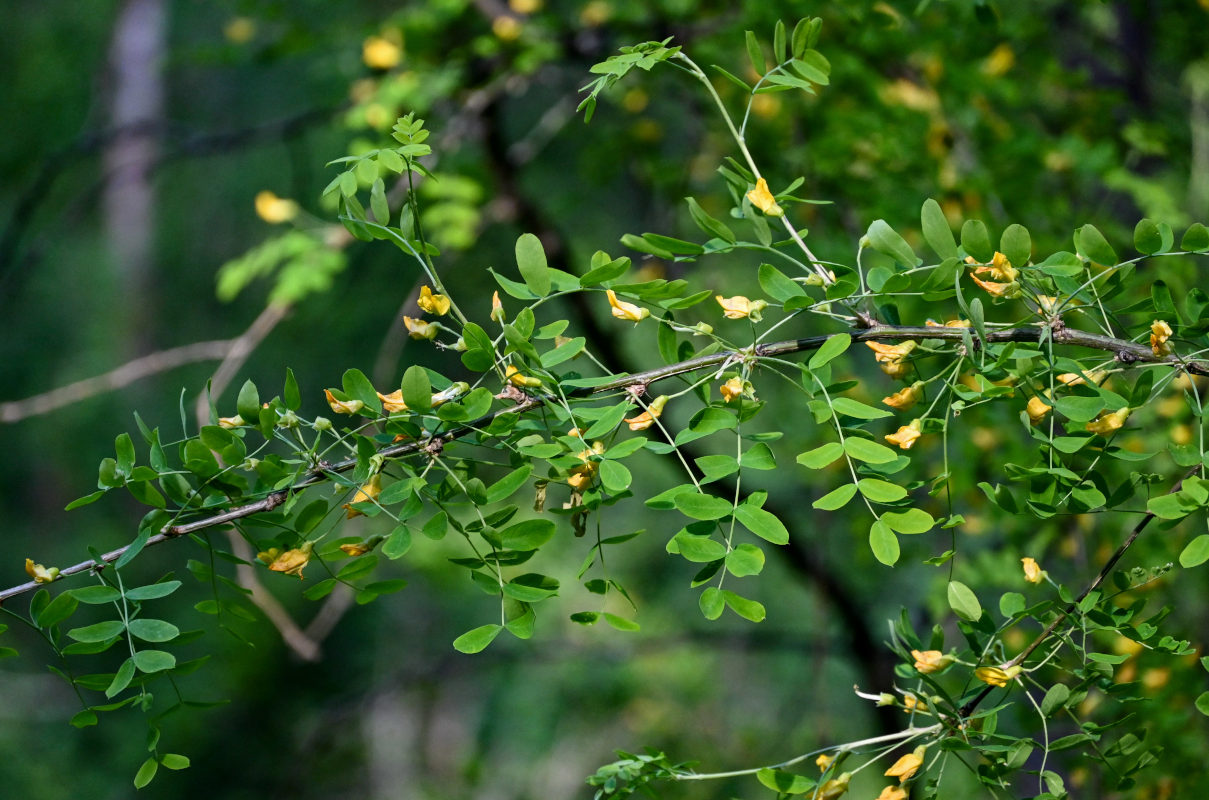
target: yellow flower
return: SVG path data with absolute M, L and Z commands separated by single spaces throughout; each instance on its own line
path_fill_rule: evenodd
M 1097 418 L 1086 425 L 1085 429 L 1090 432 L 1106 436 L 1122 428 L 1131 411 L 1130 407 L 1123 407 L 1114 412 L 1102 411 Z
M 372 69 L 385 70 L 390 69 L 398 65 L 402 56 L 402 49 L 397 42 L 380 36 L 371 36 L 363 42 L 363 62 Z
M 365 514 L 352 506 L 362 502 L 369 502 L 377 498 L 381 492 L 381 479 L 379 474 L 375 474 L 364 484 L 358 489 L 350 503 L 343 504 L 342 507 L 346 510 L 348 520 L 358 516 Z
M 241 416 L 236 415 L 232 417 L 219 417 L 218 422 L 219 426 L 225 429 L 233 429 L 243 426 L 245 423 Z
M 637 323 L 649 316 L 650 314 L 649 310 L 627 302 L 619 300 L 612 289 L 608 289 L 606 292 L 612 315 L 617 318 Z
M 722 308 L 727 319 L 751 319 L 758 322 L 761 318 L 760 313 L 767 306 L 767 302 L 762 300 L 753 301 L 744 296 L 734 296 L 727 299 L 720 295 L 716 295 L 716 300 Z
M 404 316 L 403 321 L 411 338 L 419 340 L 432 340 L 439 334 L 439 327 L 436 323 L 428 322 L 408 316 Z
M 302 571 L 309 561 L 312 553 L 313 542 L 307 541 L 299 548 L 289 550 L 282 553 L 268 566 L 269 570 L 283 573 L 287 575 L 296 575 L 300 580 L 304 579 Z
M 582 451 L 576 455 L 583 463 L 573 469 L 568 477 L 568 483 L 576 492 L 581 491 L 590 483 L 598 468 L 598 462 L 592 461 L 590 456 L 603 454 L 605 450 L 603 443 L 598 441 L 593 443 L 593 447 Z
M 815 762 L 821 772 L 825 772 L 834 763 L 836 756 L 824 753 L 819 755 L 816 759 Z
M 536 388 L 542 385 L 541 379 L 537 377 L 527 376 L 523 374 L 513 365 L 508 365 L 505 376 L 508 381 L 517 387 L 526 388 Z
M 967 328 L 971 325 L 970 320 L 956 319 L 946 321 L 943 325 L 929 318 L 925 323 L 927 327 Z
M 505 313 L 499 295 L 498 291 L 493 292 L 491 311 L 490 314 L 490 320 L 502 323 L 506 321 Z
M 743 394 L 744 387 L 744 383 L 742 379 L 738 377 L 733 377 L 727 381 L 719 388 L 725 402 L 729 403 Z
M 1024 576 L 1026 581 L 1033 584 L 1039 584 L 1045 579 L 1046 575 L 1045 571 L 1041 569 L 1037 562 L 1032 557 L 1026 557 L 1021 559 L 1023 567 Z
M 539 10 L 542 6 L 541 0 L 509 0 L 509 7 L 515 12 L 519 14 L 531 14 Z
M 973 271 L 977 274 L 988 273 L 994 280 L 1004 282 L 1010 282 L 1015 281 L 1018 277 L 1018 272 L 1003 253 L 995 251 L 992 261 L 989 265 L 985 265 L 978 267 Z
M 243 44 L 249 41 L 255 36 L 256 30 L 256 25 L 255 21 L 247 17 L 241 17 L 237 16 L 232 18 L 224 25 L 223 32 L 226 39 L 234 44 Z
M 449 312 L 451 303 L 447 296 L 439 294 L 434 294 L 429 286 L 425 285 L 421 289 L 419 298 L 417 304 L 421 309 L 427 312 L 438 316 L 442 316 Z
M 905 358 L 916 348 L 917 344 L 914 340 L 909 340 L 896 345 L 890 345 L 874 341 L 867 341 L 866 345 L 875 352 L 875 358 L 883 372 L 892 378 L 898 379 L 904 376 L 909 368 Z
M 903 450 L 908 450 L 912 448 L 915 442 L 921 435 L 921 420 L 918 418 L 913 420 L 909 425 L 900 427 L 898 431 L 893 434 L 884 436 L 885 440 L 895 445 Z
M 651 427 L 656 419 L 660 416 L 665 405 L 668 399 L 666 395 L 660 395 L 653 400 L 649 405 L 646 411 L 634 418 L 626 418 L 624 421 L 629 424 L 630 429 L 633 431 L 645 430 Z
M 26 557 L 25 564 L 25 571 L 36 583 L 43 584 L 52 582 L 58 578 L 60 573 L 60 569 L 53 567 L 47 568 L 40 564 L 35 563 L 32 559 Z
M 908 713 L 912 712 L 924 714 L 930 713 L 928 707 L 927 703 L 919 699 L 913 694 L 904 695 L 902 703 L 904 712 Z
M 923 764 L 923 757 L 927 748 L 923 746 L 919 746 L 912 753 L 906 754 L 899 758 L 890 768 L 885 771 L 884 776 L 898 777 L 900 785 L 911 778 Z
M 921 398 L 923 383 L 918 381 L 911 385 L 887 397 L 883 398 L 882 403 L 893 408 L 900 410 L 906 410 L 913 406 Z
M 980 667 L 975 670 L 975 677 L 979 680 L 989 685 L 1001 688 L 1005 688 L 1010 680 L 1021 672 L 1021 668 L 1017 665 L 1009 668 L 1005 670 L 995 666 Z
M 746 196 L 750 202 L 768 216 L 779 217 L 784 216 L 784 211 L 776 202 L 765 179 L 761 177 L 757 181 L 755 188 L 748 192 Z
M 501 15 L 494 18 L 491 25 L 493 33 L 500 39 L 506 41 L 511 41 L 515 40 L 520 36 L 522 27 L 520 22 L 516 18 L 505 15 Z
M 1084 385 L 1085 381 L 1082 375 L 1077 373 L 1064 373 L 1056 376 L 1057 380 L 1068 386 Z M 1095 370 L 1087 374 L 1093 383 L 1099 385 L 1101 381 L 1108 373 L 1103 370 Z
M 1019 295 L 1019 286 L 1016 282 L 1008 283 L 1000 283 L 984 281 L 979 278 L 975 275 L 971 275 L 972 280 L 994 297 L 1001 297 L 1009 299 Z
M 363 555 L 371 551 L 372 547 L 367 542 L 360 542 L 356 543 L 348 543 L 340 545 L 339 549 L 349 556 L 355 557 Z
M 402 398 L 402 394 L 401 390 L 396 390 L 388 395 L 377 392 L 377 394 L 382 403 L 384 409 L 388 414 L 409 410 Z
M 1032 424 L 1037 424 L 1044 420 L 1048 413 L 1052 410 L 1052 406 L 1045 403 L 1040 396 L 1034 396 L 1027 402 L 1026 411 Z
M 279 548 L 274 547 L 267 550 L 257 553 L 256 558 L 267 566 L 273 563 L 281 553 Z
M 258 193 L 255 198 L 255 207 L 257 215 L 270 224 L 277 224 L 289 221 L 296 217 L 299 211 L 298 205 L 295 201 L 280 198 L 270 191 L 265 190 Z
M 818 800 L 835 800 L 844 794 L 848 790 L 851 774 L 846 772 L 836 778 L 828 781 L 819 788 L 814 796 Z
M 898 786 L 889 785 L 883 788 L 882 793 L 874 800 L 906 800 L 907 795 L 905 790 Z
M 917 671 L 923 674 L 928 674 L 938 672 L 944 669 L 954 661 L 953 657 L 936 650 L 922 651 L 912 650 L 911 654 L 915 661 L 914 665 Z
M 1152 322 L 1150 340 L 1150 346 L 1156 357 L 1163 357 L 1171 354 L 1173 350 L 1172 344 L 1168 341 L 1174 332 L 1166 321 L 1157 319 Z
M 335 413 L 352 415 L 360 411 L 364 406 L 363 402 L 355 399 L 345 401 L 339 400 L 333 395 L 331 391 L 325 389 L 326 398 L 330 406 Z

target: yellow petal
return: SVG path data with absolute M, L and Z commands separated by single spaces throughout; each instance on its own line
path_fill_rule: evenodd
M 439 334 L 439 328 L 437 324 L 432 322 L 428 322 L 408 316 L 404 316 L 403 321 L 406 328 L 411 338 L 419 340 L 432 340 Z
M 918 749 L 917 751 L 904 755 L 897 760 L 890 768 L 885 771 L 884 775 L 891 777 L 898 777 L 900 784 L 911 778 L 922 765 L 923 761 L 922 754 Z
M 1052 410 L 1052 406 L 1048 405 L 1038 396 L 1034 396 L 1027 402 L 1026 411 L 1032 424 L 1037 424 L 1044 420 L 1048 413 Z
M 823 754 L 819 755 L 816 759 L 815 762 L 821 772 L 825 772 L 837 758 L 833 755 Z
M 240 427 L 245 424 L 241 416 L 237 415 L 233 417 L 220 417 L 218 421 L 219 426 L 225 429 L 232 429 Z
M 330 390 L 325 390 L 325 395 L 330 406 L 334 412 L 341 414 L 354 414 L 360 411 L 365 405 L 362 401 L 353 399 L 345 401 L 337 399 Z
M 754 302 L 744 296 L 734 296 L 727 299 L 720 295 L 716 295 L 716 300 L 722 308 L 726 319 L 738 319 L 751 318 L 765 307 L 766 303 L 759 301 Z
M 1104 411 L 1099 414 L 1097 418 L 1086 425 L 1085 429 L 1090 432 L 1102 435 L 1108 435 L 1122 428 L 1131 412 L 1130 407 L 1124 407 L 1113 412 Z
M 499 295 L 498 291 L 493 292 L 490 320 L 502 323 L 506 320 L 505 313 Z
M 297 216 L 299 208 L 295 201 L 280 198 L 270 191 L 265 190 L 258 193 L 254 200 L 256 212 L 263 220 L 272 224 L 287 222 Z
M 1150 340 L 1150 345 L 1156 357 L 1162 357 L 1172 354 L 1173 348 L 1169 341 L 1173 333 L 1172 329 L 1166 321 L 1157 319 L 1152 322 Z
M 661 414 L 664 407 L 668 399 L 665 395 L 661 395 L 651 402 L 646 411 L 634 418 L 628 418 L 624 420 L 629 426 L 632 431 L 638 431 L 650 428 Z
M 733 377 L 727 381 L 720 387 L 720 391 L 726 403 L 730 403 L 736 398 L 741 396 L 743 392 L 744 383 L 740 377 Z
M 907 796 L 906 791 L 899 786 L 890 785 L 885 787 L 875 800 L 906 800 Z
M 342 507 L 346 510 L 348 519 L 365 514 L 353 507 L 356 503 L 369 502 L 375 500 L 381 492 L 381 479 L 379 474 L 375 474 L 364 484 L 358 489 L 350 503 L 343 504 Z
M 776 202 L 765 179 L 761 177 L 757 181 L 755 188 L 748 192 L 746 196 L 750 202 L 768 216 L 780 217 L 784 215 L 784 211 Z
M 612 315 L 617 318 L 637 323 L 646 318 L 650 313 L 648 309 L 623 301 L 619 300 L 613 290 L 609 288 L 606 292 Z
M 975 670 L 975 677 L 979 680 L 992 686 L 1003 688 L 1007 686 L 1011 676 L 1001 668 L 992 666 L 980 667 Z
M 906 410 L 913 406 L 921 398 L 923 383 L 918 381 L 911 385 L 889 396 L 882 399 L 882 403 L 898 410 Z
M 280 554 L 268 567 L 272 571 L 281 572 L 288 575 L 296 575 L 300 580 L 304 578 L 302 571 L 309 561 L 314 544 L 308 540 L 301 548 L 292 549 Z
M 1045 578 L 1046 573 L 1042 570 L 1037 562 L 1032 557 L 1026 557 L 1021 559 L 1025 580 L 1030 583 L 1035 584 L 1041 583 Z
M 953 662 L 953 658 L 937 650 L 922 651 L 912 650 L 911 654 L 915 661 L 914 665 L 917 671 L 923 674 L 928 674 L 938 672 L 944 669 Z
M 909 425 L 900 427 L 894 434 L 887 435 L 883 438 L 888 442 L 897 446 L 903 450 L 908 450 L 912 448 L 916 440 L 920 438 L 921 434 L 921 419 L 915 419 Z
M 417 304 L 423 311 L 439 316 L 444 316 L 450 309 L 451 303 L 447 296 L 439 294 L 434 294 L 429 286 L 425 285 L 421 289 L 420 295 Z
M 523 375 L 514 365 L 508 365 L 505 376 L 509 382 L 518 387 L 525 388 L 536 388 L 542 385 L 541 379 L 536 377 Z

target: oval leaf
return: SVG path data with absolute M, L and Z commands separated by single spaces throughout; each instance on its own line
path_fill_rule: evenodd
M 949 583 L 947 593 L 950 606 L 957 615 L 967 621 L 977 621 L 982 615 L 982 608 L 974 592 L 966 585 L 956 580 Z
M 543 297 L 549 293 L 551 285 L 551 279 L 544 250 L 538 237 L 530 233 L 525 233 L 518 238 L 515 247 L 516 259 L 519 271 L 526 285 L 539 297 Z

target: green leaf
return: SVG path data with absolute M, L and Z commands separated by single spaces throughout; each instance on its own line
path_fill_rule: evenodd
M 529 519 L 514 524 L 500 531 L 498 535 L 504 547 L 520 551 L 531 551 L 537 549 L 554 535 L 556 527 L 553 521 L 545 519 Z
M 972 220 L 965 220 L 961 230 L 961 244 L 966 253 L 974 257 L 977 261 L 986 263 L 991 261 L 994 253 L 986 226 L 981 220 Z
M 72 592 L 64 592 L 52 600 L 38 615 L 37 624 L 39 628 L 48 628 L 63 621 L 72 615 L 78 607 L 79 602 Z
M 237 413 L 247 424 L 254 425 L 259 418 L 261 406 L 257 389 L 255 385 L 251 380 L 247 380 L 241 388 L 237 397 Z
M 68 631 L 67 635 L 74 640 L 81 642 L 103 642 L 120 635 L 126 628 L 120 620 L 109 620 Z
M 1056 711 L 1062 708 L 1070 697 L 1070 690 L 1066 685 L 1058 683 L 1052 686 L 1048 689 L 1040 705 L 1042 713 L 1046 716 L 1050 716 Z
M 829 337 L 812 356 L 808 363 L 809 370 L 817 370 L 824 366 L 835 358 L 847 351 L 851 344 L 851 336 L 846 333 L 840 333 Z
M 866 235 L 872 247 L 879 252 L 889 256 L 902 265 L 911 268 L 918 266 L 923 262 L 916 256 L 907 242 L 882 219 L 877 219 L 869 226 Z
M 70 590 L 71 595 L 75 597 L 79 602 L 94 605 L 109 603 L 120 599 L 121 594 L 116 588 L 105 585 L 95 585 Z
M 621 424 L 624 417 L 634 409 L 627 400 L 610 408 L 601 415 L 583 434 L 583 439 L 593 439 L 608 435 Z
M 737 577 L 756 575 L 761 572 L 765 564 L 765 554 L 760 548 L 753 544 L 747 543 L 742 543 L 725 556 L 725 564 L 728 571 Z
M 640 630 L 639 624 L 635 622 L 611 613 L 605 612 L 602 616 L 607 624 L 617 630 L 625 632 L 634 632 Z
M 145 641 L 158 643 L 170 641 L 180 636 L 180 630 L 174 625 L 162 620 L 145 618 L 131 619 L 127 627 L 132 635 Z
M 473 629 L 456 638 L 453 643 L 453 647 L 460 652 L 467 654 L 472 654 L 480 652 L 488 646 L 499 634 L 504 628 L 498 624 L 488 624 Z
M 412 535 L 410 529 L 405 525 L 398 525 L 381 545 L 382 554 L 392 560 L 400 558 L 408 552 L 412 544 Z
M 874 464 L 884 464 L 898 460 L 898 454 L 890 448 L 873 441 L 854 436 L 850 436 L 845 439 L 843 446 L 843 451 L 856 460 Z
M 925 201 L 921 210 L 921 222 L 923 235 L 928 244 L 941 259 L 958 258 L 957 244 L 947 220 L 939 204 L 932 198 Z
M 540 361 L 543 367 L 548 369 L 575 357 L 583 351 L 586 345 L 586 337 L 575 337 L 551 350 L 541 354 Z
M 1187 568 L 1198 566 L 1209 559 L 1209 534 L 1201 534 L 1188 543 L 1179 555 L 1179 561 L 1182 567 Z
M 180 770 L 188 768 L 191 764 L 190 759 L 186 756 L 172 753 L 168 753 L 161 756 L 160 761 L 161 765 L 168 769 L 175 770 Z
M 774 57 L 778 63 L 784 62 L 787 58 L 787 53 L 786 28 L 784 22 L 778 19 L 775 24 L 774 31 L 773 49 Z
M 730 501 L 710 495 L 696 492 L 690 493 L 676 494 L 673 500 L 675 507 L 688 517 L 699 520 L 713 520 L 728 516 L 732 511 L 733 506 Z
M 532 464 L 526 464 L 509 473 L 486 489 L 486 500 L 489 504 L 498 502 L 508 498 L 525 484 L 532 472 Z
M 1116 265 L 1118 261 L 1117 255 L 1100 231 L 1094 225 L 1086 224 L 1075 231 L 1074 242 L 1077 252 L 1087 258 L 1096 263 L 1106 266 Z
M 105 690 L 105 694 L 107 698 L 111 699 L 125 690 L 132 680 L 135 674 L 135 664 L 133 658 L 127 658 L 118 669 L 109 685 Z
M 832 407 L 835 412 L 859 419 L 873 420 L 892 416 L 891 412 L 877 408 L 847 397 L 835 397 L 832 402 Z
M 1031 258 L 1032 250 L 1032 245 L 1030 233 L 1024 226 L 1013 223 L 1006 228 L 1001 235 L 1000 250 L 1014 267 L 1021 267 L 1027 264 Z
M 531 233 L 524 233 L 517 239 L 515 247 L 515 255 L 519 271 L 526 285 L 539 297 L 544 297 L 549 293 L 551 286 L 551 280 L 546 257 L 541 241 Z
M 129 476 L 134 466 L 136 459 L 136 455 L 133 442 L 129 434 L 123 433 L 116 437 L 115 444 L 117 472 L 124 477 Z
M 361 401 L 364 405 L 375 413 L 381 413 L 382 405 L 375 388 L 361 370 L 353 368 L 346 370 L 342 377 L 342 389 L 352 399 Z
M 108 492 L 104 488 L 96 491 L 72 501 L 65 507 L 64 511 L 71 511 L 90 504 L 98 500 Z
M 974 592 L 963 583 L 956 581 L 951 581 L 948 586 L 947 595 L 950 606 L 957 615 L 967 621 L 977 621 L 983 614 L 982 608 Z
M 740 616 L 754 622 L 761 622 L 766 616 L 765 607 L 759 602 L 745 598 L 729 590 L 722 590 L 722 595 L 727 606 Z
M 847 504 L 857 492 L 857 485 L 851 484 L 845 484 L 814 501 L 811 505 L 816 509 L 828 511 L 836 510 Z
M 714 586 L 710 586 L 705 589 L 699 598 L 699 607 L 704 617 L 710 620 L 715 620 L 720 617 L 725 607 L 725 601 L 722 595 L 721 590 Z
M 937 521 L 927 512 L 917 508 L 912 508 L 902 512 L 885 512 L 880 519 L 893 530 L 901 534 L 918 534 L 926 532 L 932 528 Z
M 1196 709 L 1204 715 L 1209 716 L 1209 690 L 1199 695 L 1195 702 Z
M 857 481 L 857 486 L 862 495 L 873 502 L 884 503 L 893 502 L 907 497 L 907 491 L 901 486 L 883 480 L 871 478 L 863 478 Z
M 526 573 L 510 580 L 503 588 L 503 592 L 507 596 L 524 603 L 536 603 L 558 594 L 559 582 L 551 577 L 535 573 Z
M 870 528 L 869 541 L 871 550 L 878 561 L 888 566 L 893 566 L 900 557 L 900 548 L 898 540 L 893 531 L 882 520 L 876 520 Z
M 789 540 L 789 534 L 784 524 L 773 514 L 763 509 L 745 503 L 738 506 L 735 510 L 735 518 L 752 533 L 771 543 L 781 545 L 787 544 Z
M 604 488 L 610 492 L 616 494 L 628 489 L 632 482 L 632 476 L 628 468 L 616 461 L 608 460 L 599 463 L 599 475 Z
M 410 410 L 423 413 L 431 408 L 432 389 L 430 380 L 426 370 L 421 365 L 411 365 L 405 372 L 401 382 L 401 390 L 404 401 Z
M 775 457 L 770 447 L 765 442 L 758 442 L 740 456 L 739 463 L 744 469 L 767 470 L 772 470 L 776 468 Z
M 1148 218 L 1144 218 L 1137 223 L 1134 230 L 1134 246 L 1141 253 L 1150 255 L 1165 251 L 1162 233 L 1157 222 Z
M 1188 251 L 1197 252 L 1204 252 L 1209 251 L 1209 229 L 1203 224 L 1198 222 L 1191 225 L 1187 230 L 1181 240 L 1181 248 Z
M 170 653 L 159 650 L 143 650 L 134 654 L 133 661 L 138 670 L 145 673 L 153 673 L 172 669 L 176 664 L 176 657 Z
M 161 598 L 169 595 L 176 591 L 182 585 L 181 581 L 171 580 L 134 588 L 126 591 L 126 597 L 131 600 L 138 601 L 142 601 Z
M 770 264 L 764 263 L 759 266 L 758 276 L 759 284 L 766 295 L 779 302 L 784 302 L 794 297 L 805 296 L 805 291 L 801 285 L 789 278 L 779 270 Z
M 762 75 L 767 71 L 767 67 L 763 53 L 755 33 L 749 30 L 745 32 L 745 38 L 747 53 L 754 69 L 758 75 Z
M 143 762 L 136 774 L 133 783 L 136 789 L 141 789 L 149 785 L 154 778 L 160 766 L 153 756 Z
M 797 463 L 811 469 L 820 469 L 832 463 L 845 452 L 844 447 L 837 442 L 830 442 L 798 455 L 796 459 Z
M 679 554 L 689 561 L 699 563 L 708 563 L 724 558 L 727 554 L 725 546 L 720 542 L 706 535 L 694 535 L 683 529 L 672 539 L 669 545 L 674 545 Z
M 731 244 L 735 244 L 737 240 L 735 234 L 723 223 L 706 212 L 693 197 L 686 197 L 685 199 L 689 206 L 690 214 L 696 225 L 705 232 L 713 235 Z
M 815 786 L 816 782 L 808 777 L 777 769 L 767 768 L 761 768 L 756 774 L 758 781 L 765 787 L 782 795 L 794 795 L 807 793 Z

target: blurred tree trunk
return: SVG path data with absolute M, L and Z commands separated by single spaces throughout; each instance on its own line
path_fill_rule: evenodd
M 151 271 L 155 216 L 155 197 L 150 174 L 158 154 L 158 129 L 163 110 L 163 83 L 161 70 L 165 48 L 165 13 L 163 0 L 126 0 L 119 12 L 109 49 L 110 123 L 116 134 L 104 152 L 105 185 L 103 203 L 105 235 L 115 265 L 123 315 L 117 346 L 125 356 L 144 349 L 149 336 Z

